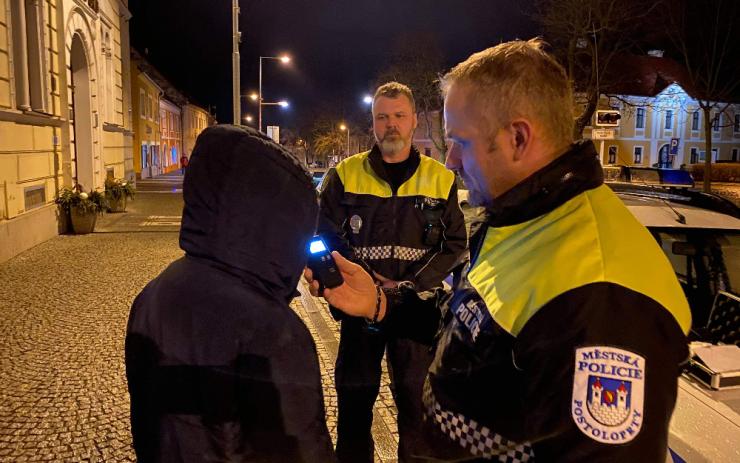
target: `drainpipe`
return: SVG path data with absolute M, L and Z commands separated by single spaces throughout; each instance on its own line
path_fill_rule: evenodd
M 15 52 L 15 58 L 18 62 L 18 65 L 14 67 L 16 74 L 16 103 L 19 109 L 26 111 L 31 110 L 29 98 L 28 59 L 26 23 L 25 4 L 25 0 L 12 0 L 11 13 L 13 16 L 13 40 Z

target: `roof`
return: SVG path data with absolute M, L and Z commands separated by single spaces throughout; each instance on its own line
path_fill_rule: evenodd
M 723 213 L 688 205 L 676 203 L 656 197 L 636 193 L 618 192 L 619 196 L 633 215 L 645 226 L 649 228 L 696 228 L 715 229 L 740 231 L 740 219 Z M 681 215 L 685 223 L 679 222 Z

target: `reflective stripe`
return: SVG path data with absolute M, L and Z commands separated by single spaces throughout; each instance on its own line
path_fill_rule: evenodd
M 478 257 L 467 278 L 484 300 L 489 311 L 498 324 L 516 337 L 529 319 L 550 300 L 573 289 L 593 283 L 605 282 L 617 284 L 653 299 L 672 314 L 684 332 L 688 333 L 691 323 L 691 317 L 688 304 L 670 263 L 646 228 L 639 223 L 626 207 L 606 185 L 583 192 L 547 214 L 523 223 L 510 226 L 488 229 Z
M 470 452 L 474 456 L 492 459 L 495 461 L 515 463 L 524 462 L 534 462 L 534 451 L 529 443 L 520 444 L 510 440 L 492 431 L 483 425 L 458 413 L 443 409 L 435 397 L 430 384 L 428 377 L 424 385 L 423 399 L 427 415 L 439 428 L 444 434 Z
M 419 166 L 411 177 L 398 188 L 397 196 L 425 196 L 430 198 L 446 200 L 454 181 L 454 174 L 442 164 L 427 156 L 420 156 Z M 361 194 L 366 194 L 384 198 L 392 198 L 392 191 L 390 185 L 376 174 L 370 165 L 369 158 L 370 150 L 350 157 L 342 161 L 337 167 L 337 172 L 346 193 Z
M 362 260 L 377 260 L 394 258 L 399 260 L 412 261 L 417 261 L 423 258 L 429 250 L 425 249 L 421 249 L 399 246 L 394 246 L 388 245 L 386 246 L 380 246 L 358 247 L 354 248 L 355 255 Z

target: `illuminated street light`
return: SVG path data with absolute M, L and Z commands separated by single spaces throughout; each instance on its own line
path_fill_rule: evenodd
M 342 131 L 346 131 L 347 133 L 347 156 L 351 155 L 350 154 L 350 131 L 348 126 L 344 123 L 340 124 L 339 129 Z
M 365 95 L 363 98 L 363 102 L 366 104 L 372 104 L 373 99 L 372 96 L 369 95 Z
M 253 93 L 249 95 L 249 98 L 253 100 L 253 101 L 257 101 L 259 97 L 257 93 Z
M 244 121 L 247 123 L 252 123 L 253 121 L 253 117 L 251 115 L 247 115 L 244 117 Z
M 262 61 L 265 59 L 269 59 L 278 60 L 285 64 L 289 63 L 291 60 L 290 56 L 284 55 L 280 57 L 272 56 L 259 56 L 259 83 L 258 100 L 259 104 L 258 117 L 258 128 L 261 133 L 262 129 L 262 106 L 272 104 L 279 105 L 282 107 L 286 107 L 288 102 L 269 103 L 265 103 L 263 99 L 262 92 Z

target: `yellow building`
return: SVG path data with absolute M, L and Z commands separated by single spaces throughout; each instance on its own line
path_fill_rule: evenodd
M 159 119 L 160 98 L 163 90 L 145 73 L 134 67 L 132 71 L 132 92 L 136 97 L 132 100 L 134 135 L 134 171 L 137 179 L 148 178 L 162 174 L 160 154 L 161 137 Z
M 162 171 L 167 172 L 174 171 L 180 167 L 180 158 L 182 150 L 181 109 L 175 104 L 169 101 L 165 98 L 160 98 L 160 121 L 161 153 Z
M 182 109 L 183 147 L 185 154 L 189 157 L 192 153 L 197 137 L 203 130 L 214 122 L 211 115 L 204 109 L 191 103 L 187 103 Z
M 102 188 L 106 176 L 124 177 L 131 150 L 130 123 L 127 119 L 130 103 L 126 76 L 128 72 L 128 20 L 131 16 L 127 9 L 127 2 L 119 0 L 41 0 L 34 2 L 19 0 L 0 0 L 0 262 L 57 234 L 56 208 L 53 202 L 60 188 L 78 183 L 88 190 Z
M 621 116 L 618 127 L 586 127 L 584 137 L 594 139 L 603 164 L 634 165 L 665 168 L 677 168 L 705 162 L 705 148 L 704 115 L 688 86 L 684 70 L 676 62 L 660 57 L 643 56 L 630 58 L 629 65 L 621 69 L 631 77 L 625 77 L 621 84 L 621 92 L 608 96 L 602 95 L 599 110 L 618 110 Z M 729 104 L 720 102 L 714 106 L 725 111 L 712 111 L 712 162 L 740 162 L 740 104 Z

